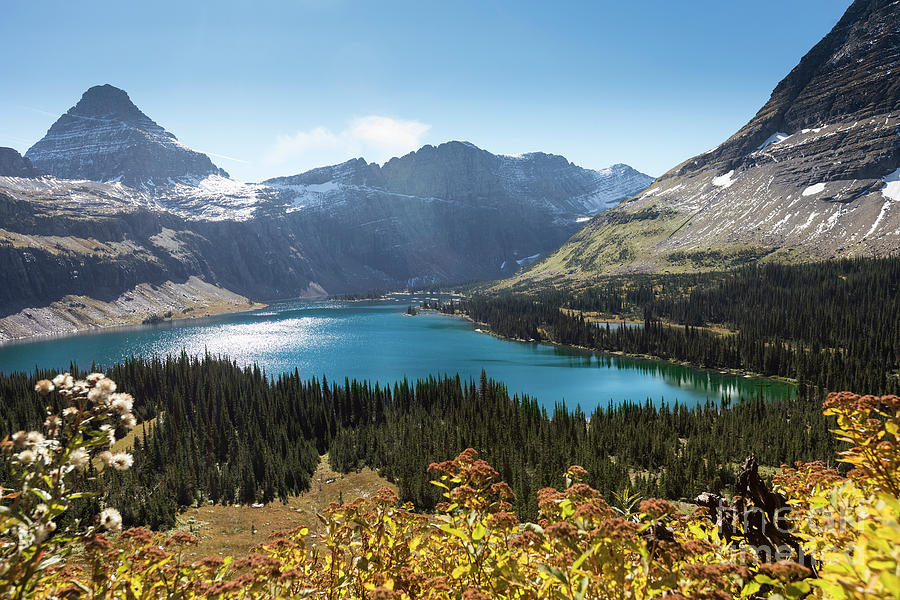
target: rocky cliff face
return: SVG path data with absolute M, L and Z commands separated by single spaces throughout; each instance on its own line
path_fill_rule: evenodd
M 818 260 L 841 256 L 894 254 L 900 246 L 900 76 L 900 3 L 890 0 L 856 0 L 832 31 L 774 89 L 771 98 L 752 120 L 716 149 L 691 159 L 667 172 L 642 194 L 595 218 L 556 254 L 524 275 L 524 279 L 580 278 L 603 272 L 659 271 L 725 267 L 753 260 Z
M 0 176 L 18 177 L 29 178 L 39 177 L 44 174 L 38 169 L 34 167 L 30 160 L 22 156 L 15 149 L 6 147 L 0 147 Z
M 139 110 L 124 91 L 108 84 L 89 88 L 77 104 L 55 122 L 44 137 L 28 150 L 26 156 L 40 169 L 59 178 L 92 180 L 109 182 L 116 181 L 137 189 L 152 189 L 183 181 L 199 181 L 210 175 L 227 177 L 227 173 L 213 164 L 208 157 L 183 145 L 172 135 Z

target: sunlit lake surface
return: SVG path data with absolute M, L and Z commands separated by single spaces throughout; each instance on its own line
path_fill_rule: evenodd
M 418 298 L 376 302 L 298 301 L 279 303 L 258 311 L 162 324 L 105 330 L 90 333 L 0 346 L 0 371 L 32 371 L 35 367 L 68 370 L 71 360 L 84 367 L 110 365 L 132 356 L 146 357 L 180 353 L 225 355 L 242 365 L 257 363 L 270 375 L 296 370 L 305 377 L 327 376 L 330 380 L 357 379 L 391 383 L 405 377 L 414 380 L 444 373 L 477 380 L 483 368 L 489 377 L 505 383 L 511 394 L 528 394 L 549 408 L 563 399 L 569 407 L 578 404 L 588 412 L 596 406 L 626 400 L 694 404 L 711 399 L 763 396 L 769 398 L 794 394 L 794 388 L 788 384 L 684 367 L 663 362 L 627 358 L 539 344 L 506 341 L 475 331 L 475 326 L 461 318 L 425 313 L 412 317 L 404 315 L 406 306 Z

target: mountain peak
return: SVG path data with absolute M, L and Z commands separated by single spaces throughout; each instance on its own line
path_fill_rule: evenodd
M 82 95 L 81 99 L 52 125 L 45 136 L 29 149 L 26 155 L 35 166 L 57 177 L 101 181 L 119 181 L 131 187 L 150 190 L 180 182 L 199 180 L 213 174 L 228 177 L 227 173 L 213 164 L 207 156 L 191 149 L 178 142 L 176 137 L 143 113 L 132 101 L 125 91 L 109 84 L 92 86 Z
M 148 125 L 152 124 L 161 129 L 135 105 L 125 91 L 109 84 L 90 87 L 82 96 L 78 103 L 66 113 L 70 115 L 77 116 L 113 119 L 128 123 Z

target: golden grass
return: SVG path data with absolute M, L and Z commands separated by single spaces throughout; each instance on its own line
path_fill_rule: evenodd
M 202 539 L 198 545 L 187 550 L 187 556 L 198 558 L 212 555 L 242 557 L 252 554 L 250 548 L 267 541 L 270 534 L 303 526 L 309 528 L 310 534 L 309 542 L 314 544 L 320 533 L 320 522 L 315 516 L 331 502 L 338 501 L 349 502 L 358 497 L 370 497 L 382 486 L 396 487 L 371 469 L 364 469 L 358 473 L 342 474 L 332 471 L 326 453 L 313 475 L 310 490 L 298 496 L 289 498 L 287 504 L 276 501 L 260 508 L 244 505 L 205 505 L 187 510 L 178 517 L 178 525 L 173 531 L 187 531 Z
M 143 440 L 148 432 L 156 422 L 156 418 L 152 418 L 139 424 L 125 436 L 118 440 L 111 446 L 110 451 L 114 453 L 130 451 L 133 448 L 135 439 Z M 95 469 L 102 470 L 104 465 L 99 458 L 95 458 L 91 461 Z

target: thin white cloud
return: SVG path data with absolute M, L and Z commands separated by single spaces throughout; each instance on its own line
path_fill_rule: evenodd
M 250 164 L 250 162 L 242 159 L 216 153 L 202 150 L 195 149 L 195 151 L 211 156 L 227 160 L 246 164 Z
M 59 113 L 55 113 L 34 107 L 22 105 L 18 105 L 18 107 L 24 109 L 41 114 L 50 116 L 55 117 L 59 117 L 60 115 Z
M 354 119 L 341 131 L 335 132 L 328 128 L 321 126 L 305 131 L 300 131 L 293 135 L 279 135 L 264 160 L 266 164 L 274 166 L 289 166 L 291 170 L 297 172 L 324 165 L 337 163 L 356 157 L 363 157 L 370 161 L 379 163 L 419 148 L 422 144 L 422 138 L 431 129 L 430 125 L 412 120 L 403 120 L 377 115 L 371 115 Z

